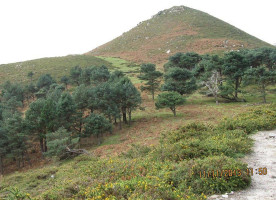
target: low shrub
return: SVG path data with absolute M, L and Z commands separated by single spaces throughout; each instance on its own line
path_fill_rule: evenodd
M 250 183 L 251 179 L 249 175 L 246 174 L 247 165 L 226 156 L 210 156 L 203 159 L 197 159 L 179 163 L 176 167 L 176 170 L 171 173 L 169 180 L 173 185 L 181 190 L 185 188 L 190 188 L 193 193 L 199 194 L 203 193 L 208 194 L 229 192 L 235 190 L 246 188 Z M 232 170 L 230 175 L 229 170 Z
M 267 104 L 265 105 L 257 106 L 251 109 L 247 112 L 240 114 L 235 117 L 231 119 L 226 119 L 219 124 L 219 128 L 229 130 L 240 129 L 244 131 L 248 134 L 261 130 L 270 130 L 276 127 L 276 104 Z
M 132 144 L 131 146 L 132 146 L 130 150 L 121 154 L 121 156 L 125 157 L 126 158 L 136 158 L 146 156 L 151 150 L 151 148 L 147 146 L 143 145 Z
M 213 155 L 221 155 L 223 154 L 230 157 L 239 157 L 249 152 L 252 145 L 252 141 L 243 130 L 227 130 L 219 128 L 215 128 L 208 125 L 200 124 L 196 124 L 192 123 L 181 128 L 179 130 L 173 131 L 162 136 L 161 142 L 159 146 L 153 151 L 151 155 L 157 159 L 174 161 L 178 162 L 187 159 L 202 158 Z

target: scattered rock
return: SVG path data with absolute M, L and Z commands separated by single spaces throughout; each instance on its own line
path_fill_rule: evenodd
M 165 53 L 169 54 L 170 53 L 170 49 Z
M 219 198 L 219 195 L 213 195 L 208 198 L 210 200 Z

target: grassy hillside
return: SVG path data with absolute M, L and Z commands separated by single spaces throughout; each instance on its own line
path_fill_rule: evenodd
M 245 169 L 247 165 L 241 163 L 238 158 L 248 152 L 252 144 L 246 133 L 249 127 L 250 131 L 264 128 L 269 124 L 275 127 L 275 106 L 268 105 L 257 107 L 253 112 L 249 111 L 254 107 L 244 103 L 222 103 L 218 106 L 213 103 L 213 99 L 196 94 L 192 95 L 188 100 L 186 105 L 178 108 L 178 116 L 174 118 L 168 109 L 155 110 L 151 98 L 144 94 L 143 98 L 146 111 L 135 111 L 134 116 L 135 123 L 131 127 L 126 127 L 121 131 L 117 130 L 100 145 L 90 149 L 92 156 L 80 156 L 72 160 L 57 162 L 40 168 L 25 172 L 19 172 L 0 178 L 0 198 L 8 194 L 13 197 L 12 193 L 23 196 L 29 196 L 41 199 L 161 199 L 205 199 L 206 195 L 245 187 L 249 184 L 250 178 L 244 175 L 242 177 L 234 176 L 225 179 L 199 178 L 199 170 L 217 169 L 219 165 L 225 169 Z M 236 115 L 233 121 L 226 120 L 217 131 L 213 129 L 198 127 L 189 131 L 186 125 L 192 122 L 210 124 L 215 127 L 224 117 L 231 118 Z M 275 101 L 274 96 L 269 95 L 269 101 Z M 232 131 L 233 127 L 239 127 L 239 130 Z M 186 154 L 193 159 L 185 159 Z M 15 188 L 21 189 L 19 193 Z M 183 156 L 184 160 L 178 160 Z M 194 174 L 190 175 L 191 169 Z M 259 98 L 253 101 L 258 102 Z M 161 143 L 158 142 L 162 137 Z M 122 152 L 128 152 L 121 155 Z
M 243 48 L 251 48 L 269 46 L 273 46 L 248 34 L 237 28 L 214 17 L 206 13 L 197 10 L 182 6 L 179 6 L 159 12 L 150 19 L 140 23 L 134 28 L 115 39 L 87 53 L 87 55 L 97 55 L 118 57 L 137 62 L 145 62 L 164 63 L 169 56 L 177 52 L 183 52 L 194 51 L 201 54 L 205 53 L 220 52 Z
M 65 75 L 69 75 L 71 68 L 77 65 L 81 67 L 96 66 L 106 65 L 108 67 L 112 68 L 112 64 L 109 62 L 97 57 L 86 55 L 68 55 L 70 56 L 44 58 L 33 60 L 22 62 L 8 64 L 4 64 L 0 65 L 0 84 L 2 84 L 8 80 L 15 82 L 26 82 L 28 79 L 27 75 L 29 71 L 34 71 L 34 81 L 42 74 L 48 73 L 52 75 L 57 79 Z

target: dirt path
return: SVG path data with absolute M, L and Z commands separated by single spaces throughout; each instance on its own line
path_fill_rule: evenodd
M 232 194 L 218 195 L 214 195 L 208 199 L 215 199 L 219 200 L 223 199 L 240 200 L 276 200 L 276 130 L 273 131 L 263 131 L 257 133 L 251 136 L 255 141 L 252 153 L 245 157 L 244 161 L 248 163 L 248 166 L 254 168 L 254 174 L 252 177 L 252 181 L 251 185 L 248 189 L 240 191 L 235 192 Z M 268 168 L 267 169 L 267 175 L 261 175 L 255 174 L 255 169 L 264 167 Z

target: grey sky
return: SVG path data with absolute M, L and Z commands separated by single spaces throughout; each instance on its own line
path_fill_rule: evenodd
M 182 5 L 190 7 L 206 12 L 231 24 L 271 44 L 276 43 L 276 28 L 275 24 L 276 16 L 276 0 L 264 0 L 260 1 L 254 0 L 170 0 L 115 0 L 103 0 L 99 1 L 85 0 L 7 0 L 0 0 L 0 64 L 28 60 L 43 57 L 62 56 L 70 54 L 81 54 L 91 50 L 98 46 L 111 40 L 134 27 L 140 22 L 146 20 L 159 11 L 165 9 L 178 5 Z

